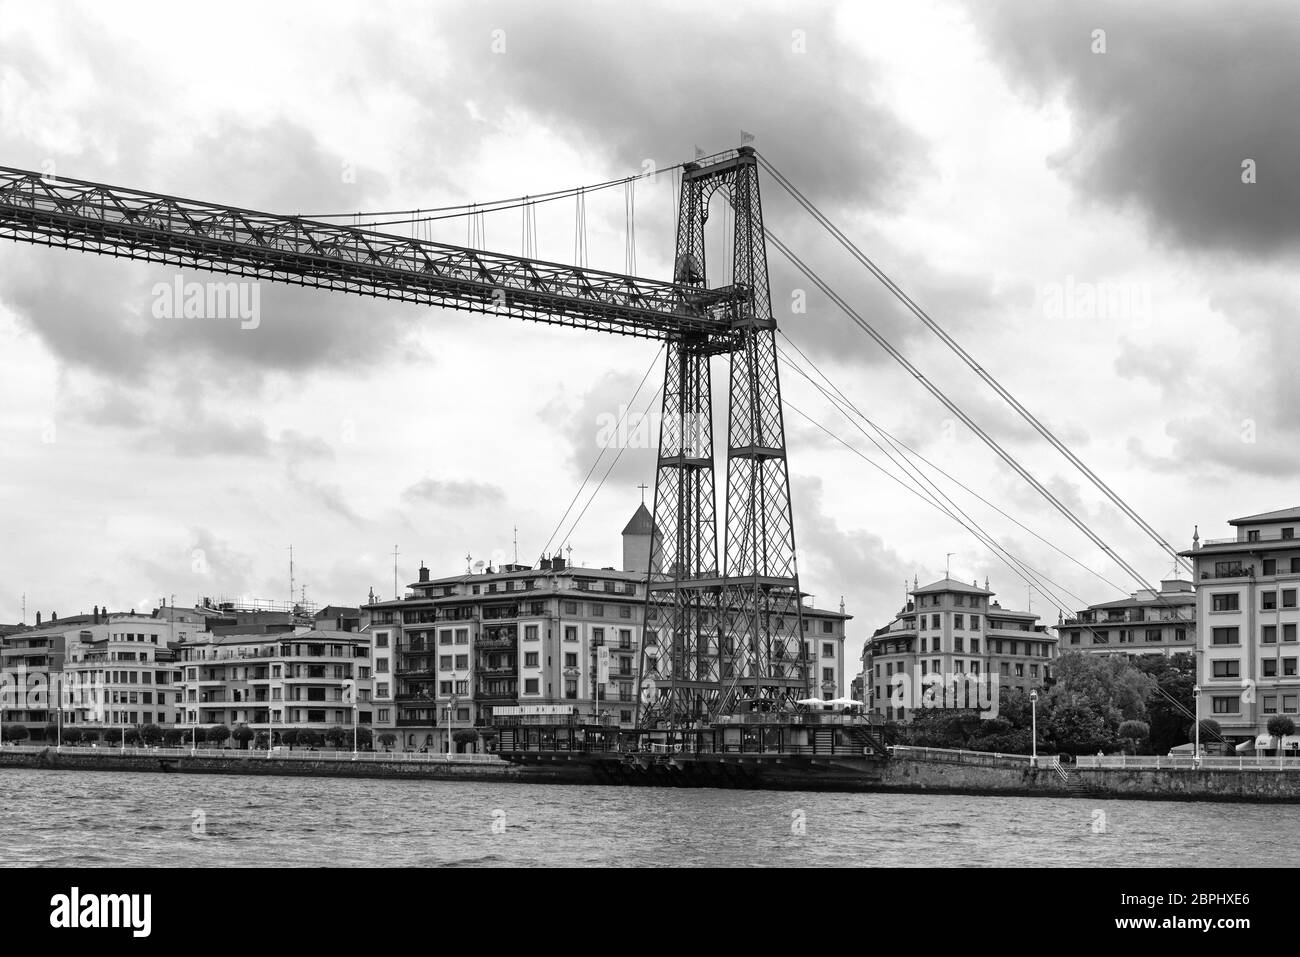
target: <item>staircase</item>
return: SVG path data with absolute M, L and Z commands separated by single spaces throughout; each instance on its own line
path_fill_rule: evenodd
M 878 755 L 888 756 L 888 750 L 883 741 L 874 733 L 865 727 L 859 726 L 849 726 L 848 731 L 849 738 L 856 744 L 865 749 L 869 748 Z

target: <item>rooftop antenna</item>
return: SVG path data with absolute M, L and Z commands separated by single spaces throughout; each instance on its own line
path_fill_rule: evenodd
M 516 524 L 513 529 L 514 533 L 514 564 L 518 565 L 518 528 Z
M 394 600 L 398 599 L 399 595 L 398 576 L 398 560 L 399 552 L 396 544 L 393 551 L 394 561 Z
M 946 553 L 946 564 L 945 579 L 951 579 L 950 570 L 950 560 L 951 556 L 956 553 Z
M 294 596 L 295 588 L 293 553 L 293 545 L 288 546 L 289 558 L 290 590 L 290 605 L 292 605 Z
M 26 598 L 25 591 L 22 595 L 22 616 L 21 623 L 25 625 L 26 611 Z

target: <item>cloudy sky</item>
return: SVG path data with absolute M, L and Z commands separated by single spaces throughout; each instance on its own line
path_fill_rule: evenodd
M 1289 3 L 1027 3 L 679 4 L 512 3 L 224 4 L 210 11 L 141 3 L 36 5 L 0 0 L 0 165 L 283 213 L 322 214 L 444 206 L 596 183 L 737 145 L 741 131 L 997 377 L 1175 545 L 1227 534 L 1226 518 L 1296 504 L 1300 379 L 1294 373 L 1300 150 L 1292 103 L 1300 82 L 1300 18 Z M 155 318 L 153 288 L 175 269 L 0 243 L 0 623 L 47 614 L 149 607 L 162 595 L 288 598 L 288 545 L 310 600 L 347 604 L 392 592 L 394 546 L 403 585 L 424 561 L 440 576 L 495 557 L 535 561 L 598 454 L 603 433 L 657 357 L 652 342 L 264 284 L 257 329 L 232 320 Z M 1001 542 L 1054 580 L 1065 606 L 1119 598 L 1135 585 L 814 289 L 803 313 L 791 307 L 808 284 L 771 252 L 773 304 L 783 331 L 868 415 L 1041 537 L 950 484 L 943 487 Z M 941 577 L 949 551 L 954 577 L 989 581 L 1014 608 L 1030 600 L 1025 583 L 961 528 L 800 417 L 786 415 L 801 575 L 819 605 L 848 604 L 852 654 L 900 605 L 905 579 Z M 1150 580 L 1168 576 L 1172 563 L 907 315 L 768 180 L 763 184 L 767 224 Z M 570 534 L 574 562 L 600 566 L 620 561 L 618 534 L 654 473 L 651 451 L 629 448 Z M 637 273 L 667 279 L 672 242 L 672 174 L 636 185 Z M 587 200 L 590 264 L 624 270 L 625 192 L 612 189 Z M 877 462 L 884 459 L 792 369 L 782 371 L 787 399 Z M 572 201 L 536 207 L 540 257 L 573 261 Z M 487 248 L 520 253 L 520 213 L 486 217 Z M 432 226 L 434 239 L 465 243 L 464 220 Z M 638 415 L 659 383 L 657 366 L 633 408 Z M 1054 596 L 1034 593 L 1033 608 L 1055 618 Z

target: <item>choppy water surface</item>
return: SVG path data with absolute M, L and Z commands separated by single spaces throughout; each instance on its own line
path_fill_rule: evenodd
M 1300 806 L 983 797 L 657 789 L 426 781 L 4 770 L 0 772 L 0 863 L 9 866 L 315 866 L 551 866 L 977 865 L 1218 866 L 1300 865 L 1300 846 L 1278 838 L 1300 829 Z M 191 833 L 200 818 L 206 834 Z

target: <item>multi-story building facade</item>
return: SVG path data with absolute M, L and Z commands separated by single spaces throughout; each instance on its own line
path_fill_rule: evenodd
M 224 725 L 230 728 L 243 724 L 260 733 L 270 730 L 277 744 L 285 731 L 307 729 L 322 732 L 334 726 L 372 725 L 370 637 L 365 633 L 327 631 L 299 628 L 289 631 L 198 635 L 178 644 L 179 688 L 183 701 L 180 723 L 187 727 Z
M 1196 611 L 1200 625 L 1197 644 L 1200 717 L 1217 720 L 1225 738 L 1239 744 L 1254 741 L 1261 747 L 1270 747 L 1266 724 L 1274 715 L 1287 715 L 1300 724 L 1300 607 L 1300 536 L 1300 508 L 1291 508 L 1229 520 L 1237 531 L 1233 538 L 1201 541 L 1197 531 L 1191 550 L 1179 553 L 1193 560 L 1196 589 Z
M 1028 691 L 1050 682 L 1058 642 L 1034 613 L 1003 608 L 988 588 L 946 579 L 910 591 L 908 600 L 892 622 L 876 631 L 864 646 L 862 658 L 863 687 L 868 696 L 864 701 L 870 712 L 888 720 L 910 720 L 911 707 L 895 704 L 891 693 L 897 676 L 903 674 L 907 688 L 914 688 L 929 675 L 996 676 L 997 688 Z
M 74 637 L 70 635 L 62 686 L 63 728 L 78 730 L 85 741 L 103 740 L 108 734 L 152 724 L 167 728 L 178 722 L 179 708 L 174 649 L 168 643 L 171 624 L 152 615 L 112 614 L 104 622 L 80 630 Z
M 465 747 L 454 742 L 455 731 L 490 725 L 494 708 L 523 705 L 571 706 L 613 726 L 630 727 L 635 723 L 647 566 L 651 561 L 649 512 L 642 506 L 623 532 L 624 569 L 573 567 L 560 557 L 543 560 L 537 568 L 511 564 L 477 573 L 434 579 L 424 566 L 404 599 L 367 604 L 374 647 L 376 732 L 391 728 L 401 749 Z M 812 693 L 834 698 L 844 693 L 844 613 L 804 607 L 805 655 L 816 660 Z M 608 655 L 608 682 L 600 682 L 600 655 Z
M 47 726 L 57 722 L 57 713 L 51 702 L 51 690 L 61 679 L 69 630 L 75 635 L 79 627 L 57 624 L 18 631 L 5 637 L 0 648 L 0 723 L 11 732 L 14 727 L 20 725 L 26 730 L 28 741 L 41 742 L 48 740 Z
M 1063 619 L 1057 626 L 1060 650 L 1106 655 L 1157 655 L 1192 654 L 1196 648 L 1197 603 L 1194 582 L 1177 579 L 1161 581 L 1160 590 L 1143 589 L 1133 593 L 1130 598 L 1092 605 L 1072 617 Z

